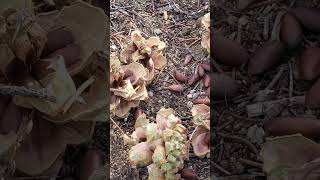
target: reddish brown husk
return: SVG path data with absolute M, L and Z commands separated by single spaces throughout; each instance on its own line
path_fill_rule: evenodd
M 319 67 L 320 69 L 320 48 L 308 48 L 303 51 L 303 52 L 300 59 L 300 74 L 302 79 L 307 80 L 312 80 L 318 77 L 320 74 Z
M 221 99 L 233 97 L 237 95 L 239 89 L 238 85 L 235 80 L 228 76 L 224 74 L 214 73 L 213 76 L 213 83 L 212 81 L 213 90 L 212 88 L 213 94 L 213 98 L 216 99 Z
M 184 91 L 184 87 L 182 85 L 174 84 L 175 85 L 171 85 L 169 86 L 164 88 L 164 89 L 169 90 L 173 92 L 183 92 Z
M 249 56 L 247 50 L 244 48 L 239 44 L 220 35 L 216 34 L 214 34 L 212 38 L 213 38 L 212 43 L 213 48 L 216 52 L 212 55 L 214 59 L 215 60 L 220 63 L 226 65 L 234 66 L 238 66 L 242 64 L 247 62 Z
M 48 32 L 47 37 L 47 42 L 44 49 L 42 53 L 43 58 L 44 57 L 51 53 L 68 45 L 69 44 L 73 43 L 74 41 L 73 35 L 68 31 L 64 29 L 60 28 L 61 29 L 58 29 Z
M 320 107 L 320 98 L 319 94 L 320 90 L 320 79 L 318 79 L 313 85 L 310 90 L 306 93 L 305 100 L 305 105 L 310 108 L 316 108 Z
M 183 73 L 177 70 L 174 71 L 174 76 L 176 79 L 178 81 L 183 83 L 187 81 L 188 79 Z
M 264 129 L 268 131 L 272 136 L 277 136 L 290 135 L 300 133 L 305 136 L 309 138 L 314 138 L 319 137 L 320 133 L 320 122 L 319 120 L 314 118 L 298 117 L 280 117 L 275 119 L 267 120 L 264 124 Z
M 284 44 L 279 41 L 272 41 L 263 46 L 256 50 L 256 51 L 253 56 L 250 60 L 249 62 L 248 69 L 249 74 L 253 75 L 257 75 L 261 74 L 265 72 L 281 61 L 281 57 L 285 51 L 285 47 Z
M 320 18 L 320 9 L 318 8 L 312 8 L 298 7 L 291 10 L 291 11 L 299 21 L 302 26 L 306 29 L 312 32 L 316 33 L 320 32 L 320 22 L 318 21 Z
M 210 98 L 210 95 L 211 91 L 209 86 L 208 89 L 206 91 L 206 96 Z
M 302 30 L 300 25 L 297 19 L 290 13 L 286 13 L 282 18 L 281 24 L 280 35 L 281 40 L 286 46 L 289 50 L 295 49 L 300 45 L 302 38 Z
M 201 65 L 205 71 L 210 72 L 210 64 L 204 63 L 202 64 Z
M 188 85 L 190 86 L 197 82 L 199 80 L 199 76 L 198 73 L 196 73 L 192 75 L 188 81 Z
M 187 168 L 185 168 L 179 171 L 179 172 L 182 178 L 186 179 L 187 180 L 197 180 L 199 179 L 196 173 L 193 169 Z
M 65 60 L 66 67 L 68 67 L 72 65 L 78 61 L 80 60 L 80 56 L 81 50 L 80 46 L 73 44 L 71 44 L 63 48 L 56 51 L 48 56 L 50 59 L 50 57 L 54 57 L 58 55 L 60 55 L 64 57 L 64 62 Z
M 195 99 L 193 102 L 193 104 L 201 104 L 210 105 L 210 99 L 208 98 L 198 98 L 200 99 Z
M 237 9 L 242 10 L 246 9 L 249 5 L 257 1 L 263 1 L 261 0 L 238 0 L 237 7 Z
M 184 60 L 184 65 L 185 65 L 189 64 L 192 59 L 192 55 L 188 54 L 188 56 L 187 54 Z
M 92 150 L 88 150 L 82 159 L 80 165 L 80 169 L 79 180 L 88 180 L 90 176 L 94 173 L 94 171 L 98 169 L 103 165 L 102 162 L 101 157 L 101 153 L 100 153 L 96 150 L 90 149 Z
M 198 75 L 201 77 L 203 77 L 205 73 L 204 68 L 200 65 L 198 65 Z
M 209 87 L 210 85 L 210 76 L 207 74 L 206 74 L 203 79 L 203 83 L 205 87 Z

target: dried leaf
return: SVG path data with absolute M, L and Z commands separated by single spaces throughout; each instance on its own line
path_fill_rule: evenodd
M 154 63 L 154 67 L 157 69 L 161 69 L 167 64 L 167 60 L 162 54 L 162 53 L 157 52 L 153 52 L 150 56 Z

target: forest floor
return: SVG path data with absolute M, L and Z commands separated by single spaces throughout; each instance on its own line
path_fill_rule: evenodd
M 257 117 L 249 117 L 247 107 L 250 105 L 257 103 L 257 98 L 263 90 L 269 90 L 271 95 L 263 101 L 268 102 L 285 98 L 303 96 L 313 83 L 296 79 L 296 74 L 297 60 L 304 47 L 319 46 L 319 36 L 312 34 L 304 33 L 303 40 L 300 48 L 281 57 L 281 64 L 272 68 L 272 69 L 260 76 L 253 78 L 248 75 L 247 65 L 243 65 L 239 67 L 224 66 L 217 63 L 224 73 L 229 75 L 239 83 L 241 87 L 239 95 L 228 100 L 215 101 L 211 102 L 214 128 L 211 130 L 214 134 L 213 142 L 213 149 L 211 153 L 213 160 L 211 168 L 212 173 L 221 180 L 259 180 L 266 179 L 266 175 L 262 170 L 263 163 L 260 154 L 261 148 L 269 135 L 262 127 L 263 121 L 267 120 L 273 117 L 286 116 L 310 116 L 319 117 L 319 112 L 306 109 L 303 104 L 288 105 L 275 108 L 277 112 L 273 112 L 269 115 L 267 111 Z M 272 1 L 256 3 L 246 10 L 242 11 L 238 11 L 236 7 L 236 1 L 222 0 L 216 0 L 211 4 L 213 29 L 219 31 L 222 35 L 239 43 L 248 51 L 251 58 L 255 50 L 272 39 L 279 14 L 290 7 L 304 6 L 309 7 L 320 7 L 320 0 L 280 1 Z
M 174 93 L 167 90 L 158 90 L 162 87 L 176 83 L 172 76 L 174 70 L 179 70 L 185 73 L 189 78 L 194 72 L 198 63 L 209 63 L 209 58 L 208 54 L 201 46 L 201 34 L 202 30 L 201 25 L 200 18 L 209 12 L 209 2 L 204 0 L 194 0 L 190 1 L 184 0 L 170 0 L 166 1 L 150 0 L 144 1 L 140 0 L 136 1 L 122 0 L 111 0 L 111 34 L 110 45 L 111 53 L 119 54 L 124 47 L 128 44 L 128 38 L 130 41 L 130 33 L 134 30 L 140 30 L 145 38 L 153 36 L 158 36 L 167 46 L 163 52 L 168 61 L 166 67 L 161 71 L 157 71 L 154 80 L 147 88 L 149 96 L 148 100 L 140 102 L 139 108 L 145 113 L 149 119 L 154 120 L 157 113 L 161 107 L 169 108 L 173 108 L 177 116 L 182 119 L 183 124 L 189 129 L 189 136 L 194 128 L 192 121 L 190 102 L 193 100 L 188 99 L 187 96 L 193 88 L 196 92 L 204 91 L 201 81 L 192 86 L 185 85 L 185 90 L 181 93 Z M 121 132 L 113 125 L 111 128 L 111 150 L 110 159 L 111 163 L 110 171 L 111 179 L 147 179 L 147 168 L 132 169 L 129 164 L 128 159 L 128 152 L 129 148 L 124 145 Z M 189 160 L 185 162 L 185 167 L 189 167 L 195 170 L 200 179 L 208 179 L 210 175 L 210 158 L 206 157 L 201 159 L 196 157 L 192 153 Z M 123 131 L 129 134 L 132 133 L 135 121 L 132 115 L 135 110 L 133 108 L 128 118 L 124 119 L 117 119 L 116 121 Z M 187 65 L 182 65 L 185 57 L 189 54 L 193 56 L 192 61 Z M 164 19 L 164 13 L 168 13 L 168 19 Z

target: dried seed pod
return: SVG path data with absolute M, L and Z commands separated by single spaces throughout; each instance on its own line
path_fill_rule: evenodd
M 279 41 L 273 41 L 268 43 L 264 46 L 259 48 L 254 54 L 254 56 L 250 59 L 248 67 L 249 74 L 254 75 L 258 75 L 263 73 L 268 70 L 272 67 L 277 64 L 281 61 L 281 57 L 285 51 L 285 48 L 283 44 Z
M 213 40 L 212 39 L 212 44 L 213 48 L 215 51 L 212 56 L 216 61 L 225 65 L 236 66 L 240 65 L 247 62 L 249 56 L 246 49 L 245 49 L 239 44 L 222 36 L 217 34 L 212 36 Z
M 188 81 L 188 85 L 190 86 L 197 82 L 199 80 L 199 76 L 198 73 L 196 73 L 192 75 Z
M 305 100 L 305 105 L 310 108 L 316 108 L 320 107 L 320 98 L 319 94 L 320 90 L 320 79 L 318 79 L 313 85 L 310 90 L 306 93 Z
M 197 72 L 200 77 L 203 77 L 205 73 L 204 68 L 200 65 L 198 65 L 198 71 Z
M 183 83 L 187 81 L 188 79 L 183 73 L 177 70 L 174 71 L 174 76 L 177 81 L 182 82 L 183 82 Z
M 300 74 L 302 79 L 308 80 L 312 80 L 318 77 L 320 74 L 319 67 L 320 69 L 320 48 L 308 48 L 304 50 L 301 56 L 300 63 Z
M 295 49 L 299 46 L 302 39 L 302 30 L 300 25 L 297 19 L 290 13 L 286 13 L 282 18 L 281 25 L 280 34 L 280 38 L 281 40 L 286 46 L 289 50 Z
M 203 83 L 205 87 L 209 87 L 210 85 L 210 76 L 207 74 L 206 74 L 203 79 Z
M 163 89 L 172 91 L 173 92 L 183 92 L 184 91 L 184 87 L 182 85 L 174 84 L 175 85 L 171 85 L 167 87 L 163 88 Z
M 238 85 L 235 80 L 228 76 L 224 74 L 214 73 L 213 76 L 213 84 L 212 82 L 213 88 L 213 98 L 216 99 L 221 99 L 233 97 L 236 95 L 237 95 L 239 89 Z
M 201 104 L 210 105 L 210 99 L 208 98 L 198 98 L 200 99 L 196 99 L 191 103 L 196 104 Z
M 79 180 L 88 180 L 89 178 L 94 172 L 96 170 L 100 167 L 103 166 L 101 157 L 101 153 L 99 153 L 99 151 L 92 149 L 91 149 L 87 151 L 83 157 L 80 163 L 80 169 Z
M 238 0 L 237 7 L 237 9 L 242 10 L 246 9 L 249 5 L 257 1 L 262 1 L 260 0 Z
M 184 60 L 184 65 L 185 65 L 189 64 L 192 59 L 192 55 L 188 54 L 188 56 L 187 54 Z
M 316 33 L 320 32 L 320 23 L 316 20 L 320 19 L 320 9 L 318 8 L 312 8 L 298 7 L 291 10 L 291 11 L 295 17 L 299 20 L 300 24 L 306 29 L 312 32 Z
M 210 72 L 210 64 L 204 63 L 202 64 L 201 65 L 205 71 Z
M 48 32 L 47 37 L 47 42 L 45 45 L 45 47 L 42 54 L 42 57 L 44 57 L 50 54 L 59 49 L 63 48 L 69 44 L 70 44 L 74 42 L 73 34 L 72 36 L 71 32 L 61 28 Z
M 185 168 L 179 171 L 179 172 L 182 178 L 183 178 L 187 180 L 198 180 L 199 178 L 194 170 L 189 168 Z
M 314 118 L 298 117 L 280 117 L 278 118 L 272 119 L 265 122 L 264 123 L 264 129 L 268 131 L 272 136 L 277 136 L 290 135 L 300 133 L 305 136 L 311 138 L 319 137 L 320 133 L 320 121 Z

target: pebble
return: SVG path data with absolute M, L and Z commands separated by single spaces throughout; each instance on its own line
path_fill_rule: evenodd
M 193 106 L 193 103 L 190 101 L 187 102 L 187 107 L 190 108 L 194 107 Z
M 150 97 L 153 97 L 154 95 L 155 94 L 151 91 L 148 92 L 148 93 Z
M 154 32 L 154 33 L 158 35 L 162 33 L 163 32 L 159 29 L 155 29 Z

